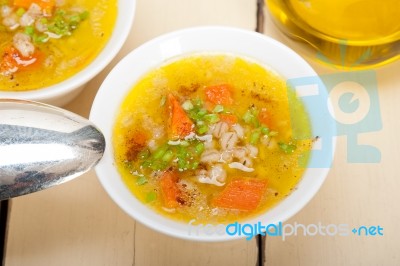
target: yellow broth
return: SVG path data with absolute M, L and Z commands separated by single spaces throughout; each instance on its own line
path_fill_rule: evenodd
M 65 0 L 62 6 L 53 8 L 53 13 L 52 17 L 39 17 L 44 23 L 49 23 L 59 11 L 87 12 L 87 18 L 83 19 L 75 29 L 71 30 L 70 34 L 60 37 L 55 35 L 47 40 L 41 40 L 37 37 L 46 37 L 46 33 L 32 30 L 36 23 L 26 27 L 19 26 L 18 28 L 11 30 L 4 25 L 0 23 L 0 64 L 2 64 L 1 60 L 4 59 L 8 48 L 13 46 L 13 37 L 18 33 L 26 33 L 30 31 L 30 38 L 35 47 L 35 52 L 39 53 L 38 59 L 34 65 L 19 68 L 15 73 L 8 73 L 2 69 L 0 76 L 0 90 L 7 91 L 25 91 L 38 89 L 54 85 L 71 77 L 86 67 L 101 51 L 105 46 L 111 35 L 117 16 L 117 0 Z M 0 5 L 8 4 L 12 9 L 14 13 L 18 13 L 22 9 L 25 14 L 29 10 L 13 6 L 13 1 L 1 0 Z M 25 60 L 33 58 L 32 55 Z M 67 17 L 72 16 L 67 13 Z
M 193 219 L 198 223 L 224 223 L 246 219 L 267 211 L 291 193 L 303 175 L 307 163 L 312 142 L 310 122 L 304 106 L 291 90 L 287 90 L 285 82 L 281 77 L 257 63 L 247 59 L 221 54 L 194 54 L 186 57 L 175 59 L 149 72 L 136 83 L 123 102 L 119 111 L 113 131 L 113 143 L 116 165 L 125 184 L 139 200 L 162 215 L 176 220 L 188 222 Z M 223 166 L 227 174 L 224 186 L 200 183 L 195 171 L 178 171 L 179 178 L 197 189 L 190 206 L 180 205 L 175 208 L 166 208 L 159 182 L 159 177 L 150 176 L 140 177 L 137 170 L 141 168 L 130 156 L 131 143 L 138 134 L 147 136 L 146 145 L 160 147 L 168 137 L 169 112 L 165 103 L 165 96 L 169 93 L 175 94 L 183 106 L 185 100 L 204 99 L 205 89 L 208 85 L 231 84 L 233 103 L 227 109 L 238 116 L 237 124 L 242 124 L 249 108 L 268 109 L 273 127 L 269 129 L 274 132 L 274 136 L 262 139 L 255 144 L 259 153 L 253 161 L 254 172 L 248 172 Z M 257 208 L 250 211 L 216 207 L 212 203 L 213 198 L 220 194 L 229 183 L 240 178 L 247 178 L 266 181 L 267 187 Z M 277 143 L 295 143 L 296 149 L 286 154 Z M 288 104 L 289 96 L 292 107 L 297 111 L 291 113 Z M 247 131 L 243 141 L 249 141 L 250 135 Z M 292 130 L 295 126 L 298 136 L 292 136 Z M 244 128 L 250 127 L 244 124 Z

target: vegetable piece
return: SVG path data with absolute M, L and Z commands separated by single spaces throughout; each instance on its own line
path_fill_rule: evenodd
M 223 191 L 219 195 L 214 198 L 212 202 L 214 206 L 224 208 L 231 209 L 235 209 L 245 211 L 251 211 L 257 208 L 261 201 L 262 197 L 266 190 L 268 182 L 254 179 L 242 179 L 240 180 L 235 180 L 229 183 Z
M 262 126 L 261 129 L 261 133 L 264 135 L 269 135 L 270 133 L 270 131 L 268 127 Z
M 136 181 L 136 184 L 140 186 L 143 185 L 148 182 L 147 178 L 144 176 L 139 176 Z
M 165 207 L 170 208 L 175 208 L 179 206 L 178 199 L 180 195 L 181 194 L 177 184 L 178 178 L 177 173 L 173 171 L 168 170 L 163 173 L 160 179 L 161 192 L 163 199 Z
M 242 118 L 245 123 L 253 126 L 257 128 L 258 127 L 260 126 L 260 122 L 257 117 L 259 113 L 258 109 L 255 107 L 254 106 L 250 107 L 243 116 L 243 118 Z
M 197 134 L 202 135 L 208 132 L 208 126 L 204 124 L 201 124 L 200 126 L 199 124 L 196 130 Z
M 174 155 L 173 151 L 169 150 L 162 156 L 161 160 L 162 158 L 162 162 L 163 161 L 167 163 L 171 162 L 174 156 Z
M 282 151 L 286 153 L 287 154 L 293 153 L 296 149 L 297 147 L 294 143 L 290 143 L 286 144 L 288 143 L 279 142 L 278 144 Z
M 8 46 L 10 47 L 5 48 L 3 55 L 0 62 L 0 72 L 7 75 L 18 71 L 18 70 L 36 67 L 36 66 L 40 66 L 40 63 L 43 57 L 43 55 L 40 51 L 36 50 L 33 55 L 28 57 L 24 57 L 12 46 Z
M 238 121 L 238 119 L 236 115 L 230 114 L 219 114 L 219 116 L 220 120 L 226 123 L 230 126 L 231 126 L 237 123 Z
M 32 36 L 34 34 L 35 30 L 33 26 L 28 26 L 26 27 L 25 28 L 25 32 L 24 30 L 25 34 L 26 34 L 30 36 Z
M 214 124 L 218 122 L 219 122 L 220 119 L 218 115 L 216 114 L 208 114 L 204 116 L 204 120 L 210 124 Z
M 258 129 L 257 129 L 253 131 L 250 136 L 250 144 L 255 145 L 257 144 L 261 136 L 261 131 Z
M 207 101 L 213 103 L 213 104 L 224 105 L 230 105 L 233 103 L 233 99 L 231 93 L 231 86 L 227 84 L 222 84 L 218 85 L 210 86 L 206 87 L 205 92 Z
M 153 191 L 149 192 L 146 196 L 146 203 L 149 203 L 155 201 L 157 199 L 157 195 L 156 192 Z
M 182 105 L 182 108 L 187 111 L 193 109 L 194 107 L 194 106 L 190 100 L 186 100 Z
M 26 12 L 24 8 L 21 7 L 17 9 L 19 10 L 16 11 L 17 16 L 21 17 L 25 12 Z
M 19 65 L 15 59 L 15 58 L 19 57 L 19 54 L 17 50 L 13 47 L 9 47 L 4 50 L 4 51 L 2 59 L 0 63 L 0 73 L 7 73 L 14 70 L 17 70 Z
M 271 116 L 268 111 L 264 108 L 262 108 L 258 115 L 258 119 L 260 122 L 262 124 L 268 127 L 269 129 L 273 127 L 273 124 Z
M 34 3 L 41 7 L 41 8 L 46 16 L 51 16 L 53 8 L 55 7 L 55 0 L 14 0 L 14 6 L 27 9 Z
M 216 105 L 213 110 L 214 113 L 220 113 L 224 111 L 224 107 L 221 105 Z
M 162 158 L 164 155 L 168 150 L 169 146 L 165 144 L 163 145 L 158 148 L 157 149 L 152 155 L 153 159 L 157 160 Z
M 183 109 L 176 98 L 171 94 L 169 94 L 168 97 L 169 106 L 170 110 L 170 132 L 171 138 L 179 138 L 181 139 L 185 137 L 191 133 L 194 127 L 193 123 Z
M 198 142 L 200 143 L 196 144 L 195 149 L 196 154 L 200 155 L 204 152 L 205 148 L 205 146 L 203 142 Z

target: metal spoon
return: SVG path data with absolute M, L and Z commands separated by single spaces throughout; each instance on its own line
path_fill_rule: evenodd
M 38 191 L 66 182 L 86 172 L 96 165 L 101 158 L 105 148 L 105 139 L 101 132 L 88 120 L 68 111 L 45 104 L 23 100 L 5 99 L 0 99 L 0 200 L 11 198 Z

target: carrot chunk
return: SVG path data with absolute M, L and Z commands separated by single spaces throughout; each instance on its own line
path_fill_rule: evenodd
M 220 121 L 222 121 L 226 123 L 230 126 L 231 126 L 237 123 L 238 121 L 238 119 L 236 115 L 230 114 L 219 114 Z
M 12 46 L 10 46 L 6 48 L 5 47 L 2 58 L 0 60 L 0 73 L 13 73 L 19 70 L 36 67 L 40 66 L 40 63 L 42 59 L 43 55 L 40 51 L 36 50 L 32 56 L 28 57 L 24 57 Z
M 183 138 L 190 134 L 193 131 L 194 125 L 193 123 L 179 103 L 179 101 L 171 94 L 169 94 L 168 97 L 169 106 L 170 110 L 170 132 L 171 138 Z
M 12 47 L 7 47 L 4 51 L 3 56 L 0 63 L 0 72 L 2 73 L 6 72 L 13 71 L 13 69 L 18 69 L 18 64 L 15 58 L 19 57 L 19 54 L 15 48 L 11 46 Z
M 216 197 L 213 200 L 213 205 L 217 207 L 225 208 L 230 209 L 235 209 L 245 211 L 251 211 L 257 208 L 267 187 L 267 182 L 259 180 L 249 179 L 244 179 L 240 180 L 235 180 L 228 184 L 224 190 Z
M 29 9 L 29 8 L 33 3 L 37 4 L 41 8 L 45 15 L 51 15 L 52 11 L 55 6 L 55 0 L 14 0 L 14 6 L 19 7 L 26 8 L 24 9 Z
M 178 178 L 176 172 L 168 170 L 163 173 L 160 180 L 161 192 L 163 199 L 165 207 L 170 208 L 175 208 L 179 206 L 179 202 L 178 202 L 180 194 L 181 194 L 179 188 L 177 184 Z
M 207 86 L 205 90 L 206 100 L 214 104 L 229 105 L 233 103 L 233 99 L 231 94 L 232 87 L 228 84 L 219 84 L 221 85 Z
M 269 128 L 271 129 L 273 126 L 272 118 L 269 112 L 264 108 L 262 109 L 261 109 L 259 113 L 258 118 L 261 124 L 263 124 Z

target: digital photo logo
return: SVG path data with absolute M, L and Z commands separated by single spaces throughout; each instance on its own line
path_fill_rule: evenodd
M 320 146 L 315 151 L 315 157 L 312 161 L 310 167 L 317 168 L 331 167 L 328 164 L 333 160 L 326 160 L 329 155 L 333 156 L 333 139 L 337 136 L 347 136 L 347 163 L 379 163 L 381 160 L 381 154 L 378 148 L 368 144 L 361 144 L 359 140 L 361 134 L 378 131 L 382 129 L 382 123 L 380 111 L 376 74 L 374 71 L 354 71 L 352 72 L 345 72 L 309 77 L 294 78 L 287 81 L 288 88 L 294 89 L 299 97 L 303 100 L 311 113 L 318 114 L 311 117 L 313 127 L 313 133 L 320 138 Z M 302 136 L 294 131 L 293 134 L 296 139 Z M 291 107 L 292 118 L 295 111 Z M 332 129 L 332 125 L 336 125 L 336 129 Z

